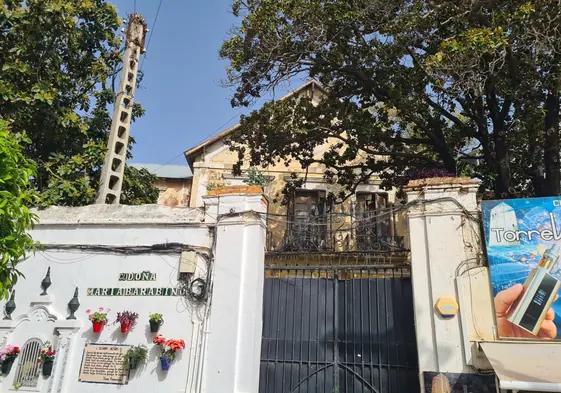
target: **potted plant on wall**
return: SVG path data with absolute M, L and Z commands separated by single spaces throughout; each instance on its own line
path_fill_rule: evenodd
M 119 312 L 117 313 L 117 317 L 115 323 L 120 323 L 121 327 L 121 332 L 126 335 L 135 324 L 137 319 L 138 319 L 138 313 L 133 312 L 129 311 L 122 311 L 124 312 Z
M 92 312 L 92 310 L 86 310 L 89 319 L 92 323 L 93 333 L 100 333 L 105 325 L 107 324 L 108 320 L 107 315 L 110 311 L 110 309 L 105 310 L 102 306 L 97 310 L 99 311 Z
M 131 370 L 136 369 L 140 365 L 144 364 L 146 362 L 148 351 L 146 347 L 142 345 L 138 345 L 130 348 L 125 354 L 125 362 Z
M 44 347 L 41 351 L 40 356 L 37 361 L 37 362 L 42 364 L 42 375 L 47 377 L 51 375 L 53 367 L 56 350 L 53 350 L 52 346 L 50 342 L 46 342 Z
M 165 371 L 169 370 L 171 363 L 175 358 L 177 353 L 178 352 L 185 348 L 185 344 L 184 340 L 180 339 L 170 339 L 166 340 L 161 334 L 154 337 L 153 342 L 161 347 L 161 352 L 160 358 L 161 364 L 161 370 Z
M 163 323 L 163 315 L 159 313 L 154 313 L 149 315 L 150 331 L 153 333 L 159 332 L 158 331 L 160 327 Z
M 9 374 L 13 364 L 20 352 L 20 348 L 12 345 L 8 345 L 0 350 L 1 371 L 3 375 Z

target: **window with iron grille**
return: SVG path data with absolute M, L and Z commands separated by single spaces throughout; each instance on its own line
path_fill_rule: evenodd
M 327 208 L 325 196 L 326 192 L 322 190 L 308 190 L 303 189 L 296 190 L 293 197 L 289 202 L 287 211 L 288 215 L 288 225 L 284 243 L 287 250 L 297 251 L 315 251 L 324 250 L 328 247 L 327 240 L 327 219 L 326 212 Z
M 392 218 L 387 210 L 388 206 L 388 193 L 357 192 L 356 194 L 355 217 L 357 221 L 355 228 L 358 248 L 361 250 L 372 250 L 384 248 L 390 243 L 391 231 L 390 227 Z
M 44 344 L 40 339 L 32 338 L 23 345 L 20 355 L 14 383 L 21 383 L 21 387 L 30 387 L 32 388 L 37 387 L 39 381 L 41 364 L 36 361 L 40 356 L 41 350 Z

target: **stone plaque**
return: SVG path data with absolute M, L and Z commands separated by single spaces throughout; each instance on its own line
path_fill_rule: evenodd
M 128 383 L 128 374 L 129 370 L 124 361 L 125 352 L 132 346 L 128 345 L 102 344 L 86 344 L 83 355 L 80 371 L 79 381 L 92 383 L 115 384 L 122 385 Z

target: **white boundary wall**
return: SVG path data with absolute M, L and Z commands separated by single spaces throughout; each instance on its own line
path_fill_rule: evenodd
M 18 266 L 25 276 L 15 287 L 16 308 L 10 320 L 0 320 L 0 345 L 11 344 L 21 346 L 31 337 L 51 341 L 58 351 L 53 373 L 50 378 L 39 377 L 38 388 L 20 388 L 19 391 L 70 393 L 111 391 L 151 393 L 156 392 L 257 392 L 259 370 L 265 229 L 263 217 L 245 211 L 266 212 L 266 201 L 259 195 L 225 195 L 207 199 L 207 210 L 154 206 L 121 206 L 97 205 L 78 208 L 51 208 L 39 213 L 40 223 L 32 232 L 33 238 L 49 248 L 37 252 Z M 150 287 L 173 288 L 179 284 L 180 252 L 127 254 L 101 250 L 53 249 L 55 245 L 69 245 L 113 247 L 150 246 L 164 243 L 179 243 L 191 250 L 196 262 L 194 277 L 210 278 L 210 299 L 197 303 L 183 296 L 104 296 L 88 295 L 87 288 L 137 288 Z M 145 368 L 131 372 L 127 386 L 78 382 L 83 349 L 87 343 L 142 344 L 149 348 L 149 358 Z M 167 337 L 184 339 L 187 347 L 175 361 L 168 372 L 161 371 L 157 356 L 160 350 L 152 344 L 153 335 L 148 328 L 148 315 L 155 312 L 163 313 L 165 322 L 159 331 Z M 85 310 L 110 307 L 109 319 L 115 322 L 116 312 L 127 310 L 140 313 L 137 325 L 127 336 L 123 335 L 118 324 L 106 326 L 101 334 L 94 334 Z M 119 273 L 156 272 L 156 281 L 119 281 Z M 0 392 L 12 392 L 19 358 L 8 375 L 1 377 Z M 76 287 L 79 291 L 80 306 L 76 314 L 77 320 L 66 320 L 69 313 L 67 305 L 73 296 Z M 41 282 L 50 266 L 52 283 L 46 296 L 41 296 Z M 207 260 L 212 259 L 209 273 Z

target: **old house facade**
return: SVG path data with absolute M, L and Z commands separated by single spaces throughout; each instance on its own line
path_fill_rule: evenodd
M 269 199 L 269 217 L 276 218 L 268 221 L 269 232 L 268 247 L 272 249 L 314 251 L 339 250 L 343 249 L 356 250 L 375 248 L 380 249 L 391 249 L 402 248 L 406 240 L 402 217 L 395 216 L 389 217 L 382 213 L 396 203 L 395 190 L 384 190 L 380 188 L 381 179 L 374 175 L 367 184 L 361 184 L 353 195 L 343 204 L 331 206 L 327 205 L 326 197 L 329 192 L 338 192 L 336 186 L 328 184 L 324 177 L 325 166 L 315 163 L 305 172 L 297 160 L 287 163 L 283 161 L 258 170 L 269 180 L 264 188 L 264 193 Z M 190 207 L 204 207 L 203 198 L 209 190 L 229 186 L 246 185 L 248 166 L 242 167 L 244 176 L 232 176 L 232 168 L 238 159 L 237 153 L 230 150 L 226 143 L 227 138 L 239 128 L 237 124 L 185 152 L 185 157 L 193 172 Z M 315 80 L 311 80 L 280 99 L 282 100 L 296 96 L 306 96 L 311 98 L 313 102 L 318 102 L 327 91 Z M 293 173 L 307 178 L 301 189 L 297 189 L 287 204 L 281 203 L 280 192 Z M 331 147 L 333 142 L 328 141 L 317 150 L 319 156 Z
M 129 165 L 138 169 L 145 169 L 149 172 L 157 177 L 154 185 L 159 191 L 158 204 L 166 206 L 189 206 L 190 200 L 191 187 L 193 175 L 189 166 L 183 165 L 169 165 L 149 164 L 133 163 Z

